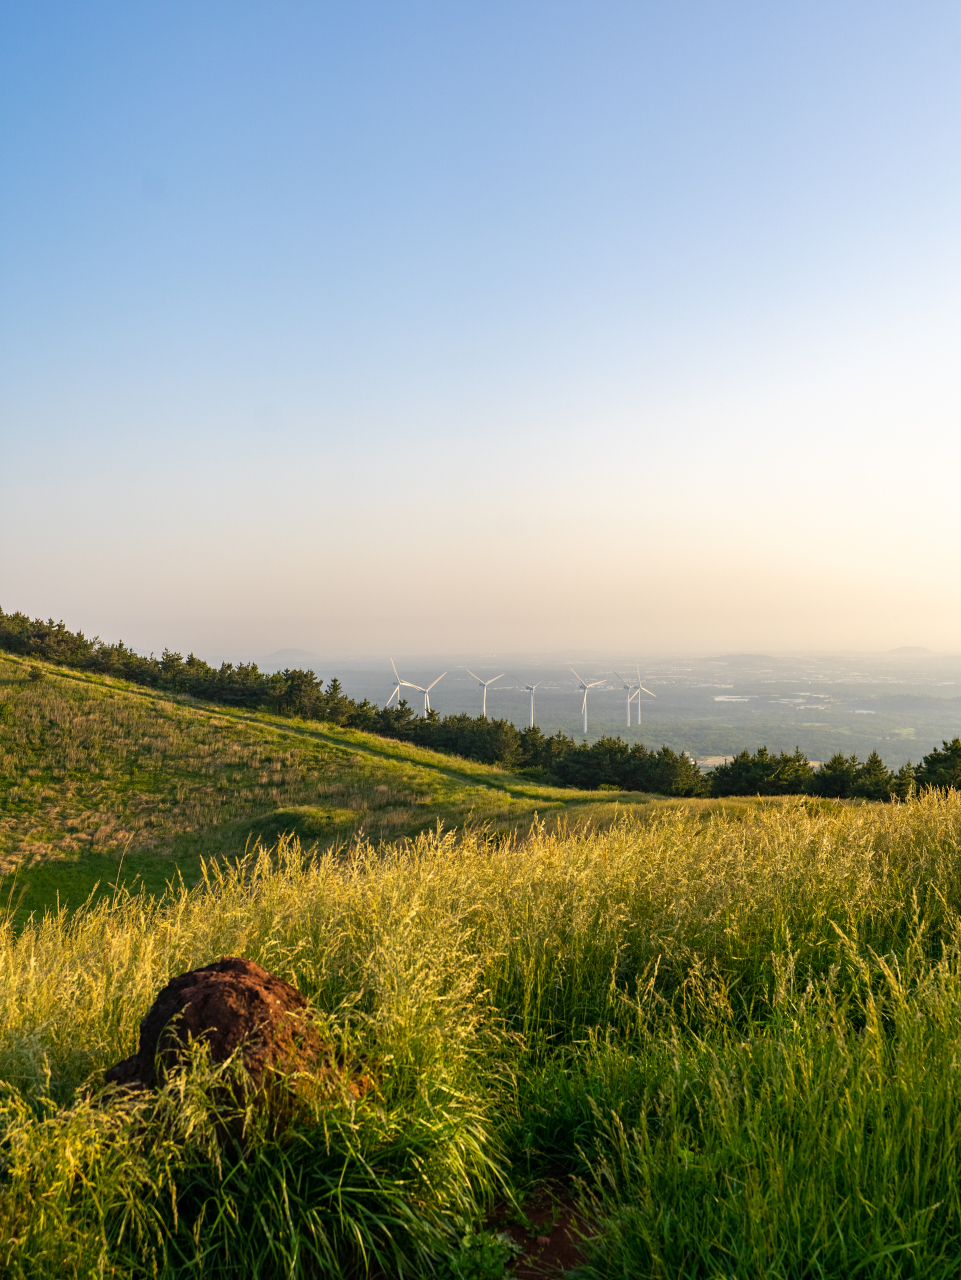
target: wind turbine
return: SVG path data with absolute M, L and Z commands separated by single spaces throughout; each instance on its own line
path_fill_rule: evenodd
M 543 681 L 538 682 L 532 685 L 521 681 L 525 690 L 529 692 L 531 705 L 530 714 L 530 727 L 534 728 L 534 691 Z M 513 676 L 511 677 L 520 681 L 521 678 Z
M 424 693 L 424 719 L 428 718 L 431 710 L 429 700 L 429 693 L 435 686 L 447 673 L 445 672 L 426 688 L 409 683 L 411 682 L 402 681 L 403 684 Z
M 384 708 L 387 709 L 396 696 L 398 708 L 400 704 L 400 692 L 402 686 L 416 687 L 401 679 L 392 658 L 391 663 L 394 671 L 395 679 L 393 690 Z
M 615 669 L 614 673 L 620 681 L 627 692 L 626 707 L 626 721 L 628 729 L 631 725 L 631 703 L 636 695 L 639 699 L 639 682 L 637 685 L 628 683 Z
M 658 697 L 640 683 L 639 672 L 639 664 L 636 669 L 637 671 L 637 689 L 636 693 L 638 704 L 638 727 L 641 723 L 641 692 L 646 693 L 655 698 Z
M 476 679 L 483 690 L 482 713 L 482 717 L 486 719 L 486 694 L 488 686 L 494 683 L 503 676 L 504 673 L 485 682 L 468 669 L 466 669 L 471 676 Z
M 571 669 L 573 674 L 577 677 L 584 694 L 582 706 L 583 720 L 583 730 L 586 736 L 587 730 L 587 694 L 590 688 L 596 687 L 605 683 L 604 679 L 593 682 L 585 682 L 572 667 Z

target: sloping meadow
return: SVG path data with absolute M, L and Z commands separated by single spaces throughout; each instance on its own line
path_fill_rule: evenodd
M 520 844 L 438 835 L 404 846 L 311 858 L 289 843 L 161 901 L 125 895 L 0 936 L 0 1268 L 6 1276 L 490 1276 L 487 1215 L 547 1175 L 579 1196 L 591 1276 L 952 1276 L 961 1274 L 961 931 L 961 797 L 952 792 L 900 804 L 851 806 L 814 801 L 762 802 L 719 814 L 673 809 L 596 834 L 536 831 Z M 298 1093 L 292 1121 L 280 1127 L 251 1104 L 225 1103 L 202 1052 L 157 1095 L 130 1097 L 102 1089 L 103 1070 L 135 1048 L 139 1020 L 166 979 L 227 954 L 246 956 L 300 987 L 343 1068 L 344 1089 Z

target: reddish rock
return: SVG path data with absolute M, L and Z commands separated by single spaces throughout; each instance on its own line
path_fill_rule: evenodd
M 307 1001 L 297 989 L 251 961 L 227 956 L 218 962 L 175 977 L 163 988 L 141 1022 L 138 1052 L 106 1071 L 106 1082 L 135 1087 L 156 1088 L 167 1072 L 181 1060 L 190 1041 L 206 1041 L 213 1063 L 225 1062 L 238 1048 L 253 1086 L 262 1090 L 272 1069 L 286 1075 L 300 1071 L 330 1076 L 333 1058 L 307 1017 Z

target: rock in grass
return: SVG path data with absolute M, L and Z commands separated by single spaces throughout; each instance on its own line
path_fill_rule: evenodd
M 162 989 L 141 1022 L 138 1052 L 107 1070 L 106 1083 L 152 1089 L 162 1084 L 169 1070 L 182 1063 L 191 1042 L 206 1042 L 212 1063 L 224 1063 L 237 1049 L 254 1091 L 263 1091 L 279 1076 L 305 1075 L 316 1085 L 322 1078 L 331 1085 L 336 1074 L 330 1047 L 323 1044 L 307 1014 L 307 1001 L 296 988 L 247 959 L 227 956 L 217 962 L 177 976 Z

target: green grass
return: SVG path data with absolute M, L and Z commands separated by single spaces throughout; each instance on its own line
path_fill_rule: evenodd
M 23 915 L 61 902 L 78 906 L 95 887 L 139 881 L 156 894 L 172 880 L 198 881 L 202 858 L 236 858 L 258 838 L 271 844 L 282 834 L 296 835 L 306 847 L 344 845 L 359 837 L 375 843 L 413 837 L 441 823 L 446 829 L 482 828 L 495 839 L 528 829 L 534 820 L 606 824 L 626 805 L 665 803 L 638 794 L 578 792 L 540 786 L 494 767 L 457 759 L 355 731 L 164 697 L 122 681 L 0 655 L 0 884 L 0 899 L 13 891 Z M 31 669 L 43 671 L 44 679 L 30 680 Z
M 587 1274 L 596 1277 L 955 1277 L 961 1270 L 961 797 L 953 793 L 890 806 L 758 802 L 709 814 L 682 806 L 624 815 L 603 831 L 552 832 L 538 827 L 518 842 L 431 833 L 406 846 L 307 856 L 291 843 L 158 899 L 127 894 L 0 932 L 0 1259 L 6 1276 L 457 1276 L 491 1274 L 501 1265 L 482 1230 L 491 1207 L 549 1175 L 578 1194 L 589 1241 Z M 140 1016 L 167 977 L 225 954 L 245 954 L 300 986 L 347 1070 L 367 1071 L 376 1084 L 361 1100 L 337 1093 L 304 1102 L 283 1132 L 252 1111 L 239 1149 L 204 1093 L 212 1069 L 201 1061 L 147 1100 L 102 1096 L 102 1070 L 134 1048 Z

